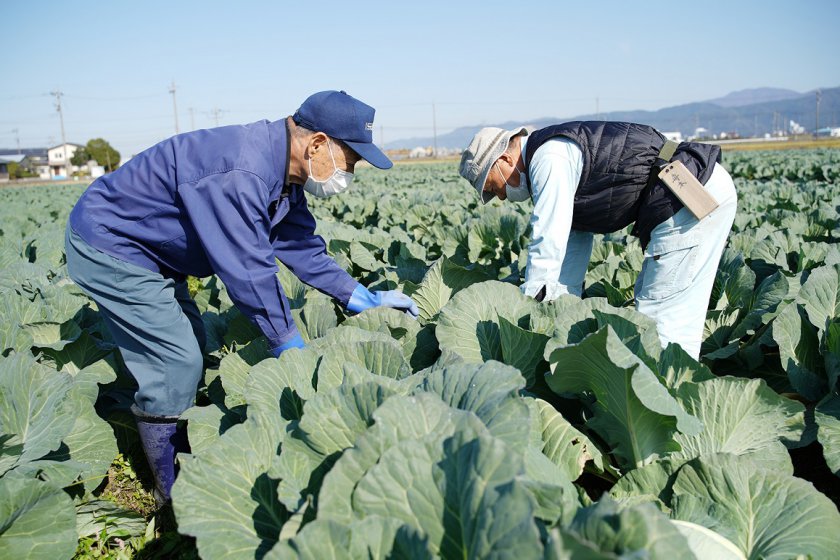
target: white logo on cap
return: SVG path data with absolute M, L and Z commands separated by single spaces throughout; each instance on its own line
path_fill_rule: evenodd
M 365 129 L 371 131 L 373 130 L 373 123 L 371 122 L 367 123 L 365 123 Z

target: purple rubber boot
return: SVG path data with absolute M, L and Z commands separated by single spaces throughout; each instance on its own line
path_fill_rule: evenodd
M 190 451 L 184 430 L 179 430 L 177 424 L 178 416 L 157 416 L 144 412 L 134 404 L 131 409 L 135 418 L 142 446 L 155 481 L 155 489 L 154 494 L 157 505 L 161 506 L 170 502 L 171 497 L 170 493 L 177 473 L 175 462 L 176 453 Z

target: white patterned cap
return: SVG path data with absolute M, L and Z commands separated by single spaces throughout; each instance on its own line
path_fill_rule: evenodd
M 506 150 L 512 137 L 522 135 L 527 135 L 529 131 L 525 127 L 510 130 L 494 127 L 487 127 L 480 130 L 474 137 L 462 155 L 459 170 L 460 175 L 468 181 L 477 191 L 484 205 L 494 196 L 484 193 L 484 186 L 488 175 L 493 164 Z

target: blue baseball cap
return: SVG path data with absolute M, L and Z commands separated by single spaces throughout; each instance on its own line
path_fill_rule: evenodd
M 390 169 L 393 164 L 381 150 L 373 144 L 373 125 L 375 110 L 371 107 L 342 91 L 329 90 L 316 93 L 308 97 L 293 115 L 293 119 L 296 124 L 316 132 L 322 132 L 333 138 L 340 140 L 348 146 L 362 158 L 379 169 Z

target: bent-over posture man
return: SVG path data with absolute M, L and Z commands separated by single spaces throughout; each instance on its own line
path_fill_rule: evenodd
M 675 341 L 689 354 L 698 359 L 707 307 L 716 272 L 735 215 L 737 198 L 732 178 L 720 164 L 719 146 L 688 142 L 667 142 L 663 135 L 650 126 L 620 122 L 575 122 L 552 125 L 529 134 L 526 129 L 484 128 L 476 134 L 461 158 L 460 173 L 478 192 L 483 204 L 495 197 L 515 201 L 533 200 L 534 207 L 530 222 L 532 228 L 523 293 L 549 301 L 567 293 L 580 296 L 591 253 L 594 233 L 616 232 L 635 222 L 632 233 L 641 240 L 645 258 L 635 286 L 636 309 L 655 320 L 662 345 Z M 699 221 L 658 177 L 659 170 L 670 161 L 681 161 L 719 206 Z

